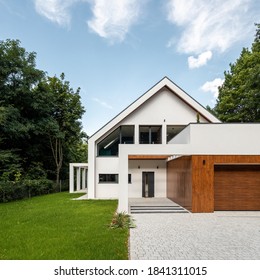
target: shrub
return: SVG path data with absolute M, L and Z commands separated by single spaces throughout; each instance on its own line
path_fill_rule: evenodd
M 54 192 L 54 186 L 52 181 L 44 178 L 42 179 L 37 179 L 39 180 L 33 179 L 34 180 L 27 179 L 21 180 L 17 182 L 13 181 L 9 181 L 3 180 L 0 181 L 0 202 L 5 202 L 27 198 L 34 196 L 46 194 L 53 192 Z
M 135 227 L 133 223 L 133 221 L 130 215 L 129 215 L 124 212 L 116 212 L 114 216 L 110 225 L 111 228 L 128 228 Z
M 54 186 L 52 181 L 44 178 L 40 179 L 27 179 L 23 180 L 22 184 L 27 193 L 27 194 L 29 198 L 34 196 L 46 194 L 50 193 L 54 191 Z

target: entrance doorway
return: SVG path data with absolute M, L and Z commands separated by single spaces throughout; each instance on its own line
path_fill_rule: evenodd
M 154 172 L 142 172 L 142 197 L 154 197 Z

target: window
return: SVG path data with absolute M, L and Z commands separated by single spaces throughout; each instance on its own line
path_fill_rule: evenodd
M 139 143 L 142 144 L 161 144 L 162 142 L 161 130 L 161 126 L 140 126 L 139 129 Z
M 118 176 L 119 178 L 118 174 L 99 174 L 99 183 L 118 183 Z
M 106 137 L 101 141 L 97 144 L 98 150 L 98 155 L 101 156 L 118 156 L 118 152 L 119 150 L 118 145 L 121 144 L 134 144 L 134 126 L 132 125 L 124 125 L 126 126 L 121 126 L 115 130 Z
M 132 125 L 124 125 L 126 126 L 121 126 L 120 129 L 120 144 L 134 144 L 134 126 Z
M 168 143 L 178 134 L 187 126 L 183 125 L 167 125 L 167 143 Z

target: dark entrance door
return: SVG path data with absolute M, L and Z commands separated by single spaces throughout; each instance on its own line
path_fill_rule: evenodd
M 154 197 L 154 172 L 143 172 L 142 175 L 142 196 L 145 197 Z

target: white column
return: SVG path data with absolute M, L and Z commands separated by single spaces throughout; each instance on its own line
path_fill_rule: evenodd
M 120 149 L 119 166 L 119 191 L 118 212 L 124 212 L 128 213 L 129 212 L 128 205 L 128 154 L 127 152 L 123 152 L 123 149 Z M 124 145 L 119 145 L 122 146 Z
M 162 128 L 162 144 L 167 144 L 167 127 L 165 123 L 163 123 Z
M 87 181 L 86 179 L 86 187 L 88 190 L 88 173 L 89 175 L 88 171 L 88 167 L 86 170 Z
M 74 168 L 73 163 L 70 163 L 69 168 L 69 192 L 72 193 L 74 192 Z
M 96 191 L 95 192 L 96 184 L 96 173 L 95 156 L 96 158 L 95 151 L 95 142 L 90 139 L 89 138 L 88 147 L 88 184 L 87 182 L 88 190 L 88 198 L 90 199 L 94 199 Z
M 82 170 L 82 184 L 81 185 L 82 189 L 85 189 L 86 187 L 86 170 L 85 166 Z
M 134 133 L 134 144 L 139 144 L 139 127 L 136 123 Z
M 78 192 L 80 189 L 81 182 L 80 184 L 81 178 L 81 168 L 79 167 L 77 167 L 77 171 L 76 184 L 76 188 Z

